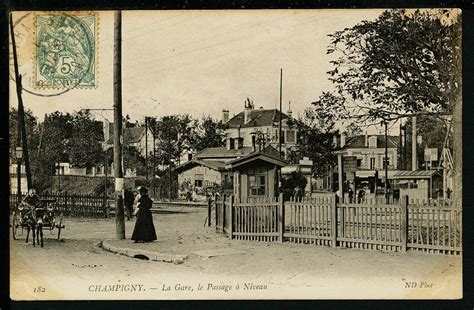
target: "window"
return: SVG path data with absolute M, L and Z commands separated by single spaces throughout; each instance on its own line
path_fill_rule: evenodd
M 368 138 L 369 149 L 370 148 L 377 148 L 377 136 L 372 136 Z
M 266 194 L 266 176 L 264 175 L 250 175 L 249 177 L 249 181 L 250 195 L 253 196 L 262 196 Z
M 370 158 L 370 169 L 373 170 L 375 169 L 375 162 L 376 164 L 375 158 Z
M 357 166 L 359 169 L 362 165 L 362 159 L 357 159 Z
M 203 185 L 204 175 L 202 174 L 195 174 L 195 184 L 193 184 L 197 187 L 203 187 Z
M 388 157 L 386 161 L 384 157 L 383 162 L 383 167 L 385 170 L 386 164 L 388 168 L 390 165 L 390 157 L 389 159 Z
M 286 135 L 286 142 L 289 143 L 296 143 L 296 131 L 294 130 L 287 130 L 285 131 Z

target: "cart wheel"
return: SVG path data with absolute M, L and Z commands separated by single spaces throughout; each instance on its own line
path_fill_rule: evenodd
M 17 213 L 13 212 L 12 217 L 12 221 L 11 225 L 12 231 L 13 240 L 17 240 L 16 236 L 17 228 L 17 224 L 18 226 L 17 221 L 16 214 Z
M 60 238 L 61 231 L 63 227 L 64 228 L 63 220 L 63 216 L 61 213 L 59 220 L 59 221 L 56 225 L 58 229 L 58 235 L 57 239 L 58 241 L 62 240 Z

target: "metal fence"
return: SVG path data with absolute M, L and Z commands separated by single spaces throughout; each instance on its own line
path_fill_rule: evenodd
M 90 194 L 83 194 L 63 192 L 57 193 L 51 192 L 53 193 L 43 193 L 39 195 L 41 200 L 48 204 L 53 205 L 58 212 L 62 212 L 64 216 L 79 217 L 93 217 L 98 218 L 103 217 L 107 217 L 109 213 L 107 201 L 104 196 L 98 196 Z M 17 193 L 10 193 L 10 207 L 12 211 L 18 204 Z

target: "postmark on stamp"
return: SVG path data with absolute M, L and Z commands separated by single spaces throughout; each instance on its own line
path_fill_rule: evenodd
M 77 14 L 76 13 L 46 13 L 36 14 L 35 18 L 36 26 L 36 43 L 34 85 L 35 88 L 52 88 L 59 89 L 82 88 L 94 88 L 97 86 L 96 73 L 96 54 L 97 48 L 96 44 L 97 32 L 97 18 L 96 14 Z

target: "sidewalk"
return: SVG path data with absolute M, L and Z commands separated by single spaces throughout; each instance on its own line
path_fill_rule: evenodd
M 379 251 L 335 248 L 304 244 L 231 240 L 221 234 L 215 233 L 215 227 L 207 227 L 207 209 L 167 208 L 165 213 L 153 215 L 158 237 L 157 241 L 150 243 L 134 243 L 129 238 L 133 230 L 127 230 L 127 240 L 106 239 L 106 243 L 119 249 L 132 249 L 134 255 L 140 252 L 183 257 L 183 266 L 211 274 L 225 277 L 242 276 L 271 279 L 276 282 L 283 282 L 289 280 L 305 283 L 308 278 L 317 279 L 363 279 L 367 278 L 390 279 L 400 282 L 404 279 L 435 279 L 449 285 L 459 286 L 461 281 L 461 257 L 422 254 L 410 252 L 406 253 L 387 253 Z

